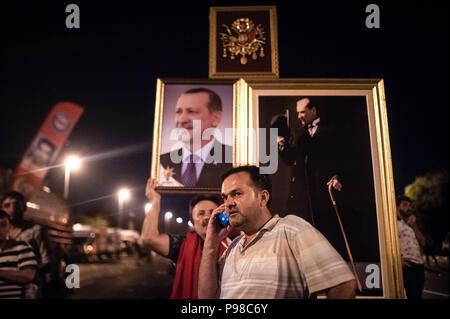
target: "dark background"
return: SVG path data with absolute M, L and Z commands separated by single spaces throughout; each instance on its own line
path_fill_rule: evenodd
M 374 2 L 357 1 L 259 2 L 209 1 L 153 3 L 149 2 L 69 1 L 35 2 L 16 1 L 2 6 L 0 13 L 0 106 L 0 167 L 14 169 L 52 106 L 59 101 L 71 101 L 83 107 L 85 111 L 57 160 L 72 152 L 84 156 L 104 154 L 85 163 L 80 171 L 72 174 L 69 199 L 75 213 L 100 204 L 113 216 L 117 209 L 116 192 L 120 186 L 133 188 L 132 200 L 126 205 L 143 215 L 144 188 L 150 169 L 156 78 L 207 78 L 209 54 L 209 6 L 277 4 L 280 78 L 384 78 L 385 84 L 395 187 L 398 194 L 419 175 L 448 166 L 448 2 L 377 1 L 381 14 L 381 29 L 366 29 L 366 6 Z M 178 209 L 174 215 L 187 217 L 185 206 L 186 196 L 163 195 L 163 209 Z M 80 6 L 81 29 L 67 29 L 65 8 L 70 2 Z M 50 171 L 45 183 L 55 191 L 63 193 L 63 168 Z

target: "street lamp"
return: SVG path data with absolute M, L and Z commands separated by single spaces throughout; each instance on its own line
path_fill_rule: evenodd
M 169 211 L 165 213 L 164 218 L 164 230 L 167 234 L 168 230 L 168 224 L 170 220 L 171 220 L 173 216 L 172 212 Z
M 118 195 L 119 212 L 118 213 L 118 228 L 120 228 L 121 221 L 121 217 L 123 209 L 124 202 L 129 199 L 130 195 L 129 189 L 123 188 L 119 190 Z
M 77 170 L 80 166 L 80 160 L 78 157 L 74 156 L 70 156 L 66 159 L 65 164 L 65 170 L 64 189 L 64 198 L 68 199 L 69 190 L 69 186 L 70 174 L 71 170 Z
M 170 220 L 173 216 L 173 214 L 169 211 L 165 213 L 165 218 L 166 220 Z

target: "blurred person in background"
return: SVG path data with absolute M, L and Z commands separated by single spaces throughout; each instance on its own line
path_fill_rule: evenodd
M 25 291 L 27 298 L 58 298 L 65 297 L 58 271 L 58 266 L 54 256 L 49 237 L 45 228 L 40 225 L 31 222 L 24 219 L 24 215 L 26 210 L 26 202 L 24 197 L 21 193 L 14 191 L 10 191 L 3 195 L 0 201 L 0 208 L 4 210 L 10 217 L 11 221 L 11 225 L 9 233 L 9 237 L 17 241 L 22 241 L 31 246 L 36 257 L 38 267 L 36 276 L 34 282 L 27 285 Z
M 416 222 L 416 217 L 413 213 L 412 208 L 412 202 L 410 198 L 401 194 L 396 200 L 397 212 L 397 223 L 403 276 L 404 286 L 406 293 L 408 299 L 421 299 L 425 281 L 425 274 L 424 261 L 422 255 L 422 249 L 426 246 L 426 241 L 425 237 L 420 230 Z
M 0 210 L 0 298 L 15 299 L 28 298 L 25 294 L 25 287 L 32 282 L 36 274 L 37 263 L 32 248 L 24 242 L 20 242 L 10 238 L 9 233 L 11 226 L 9 214 L 2 210 Z
M 176 235 L 158 232 L 158 226 L 161 196 L 155 189 L 156 185 L 156 181 L 152 179 L 148 179 L 146 190 L 146 196 L 151 204 L 151 208 L 144 220 L 141 237 L 144 245 L 150 248 L 160 255 L 169 259 L 176 263 L 176 271 L 170 298 L 175 299 L 198 299 L 198 274 L 202 251 L 208 224 L 212 211 L 219 206 L 219 201 L 217 197 L 211 196 L 198 196 L 192 199 L 189 206 L 189 210 L 194 229 L 195 230 L 184 235 Z M 228 246 L 230 240 L 226 238 L 217 246 L 221 254 Z

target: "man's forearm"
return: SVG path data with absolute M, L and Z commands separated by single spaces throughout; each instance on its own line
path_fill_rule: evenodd
M 12 270 L 0 270 L 0 279 L 1 279 L 20 284 L 26 284 L 30 282 L 34 279 L 36 272 L 34 269 L 25 269 L 16 271 Z
M 330 299 L 351 299 L 355 298 L 356 282 L 356 280 L 351 280 L 330 288 L 327 293 L 327 298 Z
M 159 219 L 160 205 L 159 203 L 154 203 L 151 208 L 148 214 L 144 220 L 142 232 L 142 236 L 141 236 L 145 244 L 146 243 L 147 243 L 158 236 L 159 235 L 158 226 Z
M 164 233 L 159 233 L 158 228 L 158 218 L 160 210 L 160 206 L 159 203 L 154 204 L 147 216 L 145 218 L 142 231 L 141 238 L 144 245 L 164 257 L 168 255 L 170 250 L 170 240 L 168 235 Z
M 199 270 L 198 293 L 199 299 L 214 299 L 219 297 L 218 270 L 217 263 L 219 255 L 219 248 L 206 248 L 206 246 L 203 250 L 202 257 Z
M 426 240 L 424 236 L 418 227 L 417 224 L 414 224 L 412 227 L 412 228 L 414 231 L 416 237 L 421 247 L 425 247 L 426 245 Z

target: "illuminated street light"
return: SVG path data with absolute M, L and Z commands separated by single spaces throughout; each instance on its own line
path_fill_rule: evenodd
M 150 203 L 146 203 L 145 206 L 144 210 L 145 212 L 146 215 L 149 211 L 150 213 L 151 207 L 152 209 L 152 204 Z
M 173 216 L 172 212 L 168 211 L 167 211 L 164 216 L 164 231 L 167 233 L 169 230 L 169 223 Z
M 128 189 L 124 188 L 123 188 L 119 190 L 118 195 L 119 212 L 118 213 L 118 228 L 120 228 L 121 224 L 121 216 L 123 212 L 123 210 L 124 202 L 130 198 L 130 193 Z
M 69 156 L 66 160 L 65 165 L 71 170 L 77 170 L 80 166 L 80 159 L 76 156 Z
M 80 166 L 80 162 L 81 162 L 79 158 L 75 156 L 70 156 L 66 159 L 65 164 L 65 170 L 64 189 L 64 196 L 67 200 L 68 198 L 69 190 L 70 172 L 73 170 L 78 170 Z
M 179 216 L 176 220 L 177 223 L 181 224 L 183 221 L 184 220 L 180 217 Z
M 189 219 L 188 223 L 187 223 L 189 227 L 193 227 L 193 225 L 191 221 Z
M 124 201 L 128 199 L 129 199 L 130 195 L 130 193 L 128 189 L 127 189 L 124 188 L 120 190 L 118 194 L 119 200 L 120 201 Z
M 170 220 L 173 216 L 173 214 L 169 211 L 165 213 L 165 219 Z

